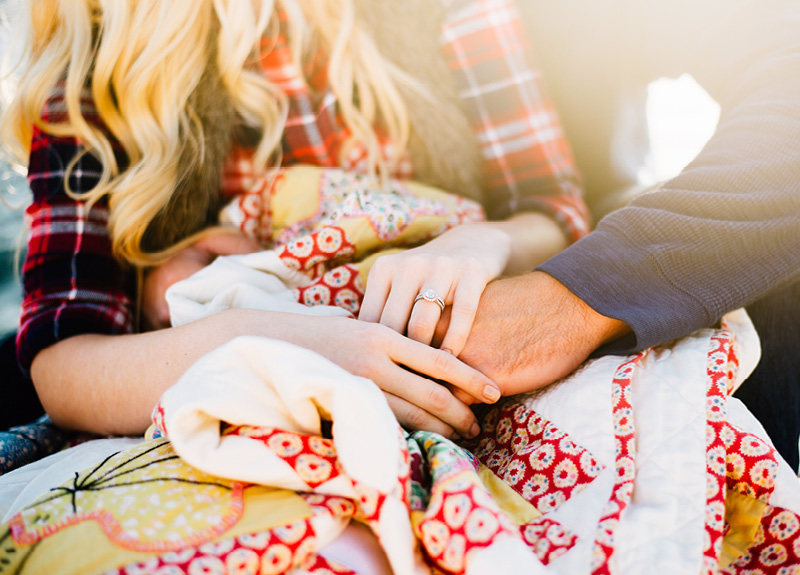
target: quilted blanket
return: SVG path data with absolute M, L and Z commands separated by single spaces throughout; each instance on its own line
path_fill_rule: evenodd
M 721 325 L 632 356 L 596 358 L 545 391 L 508 398 L 481 413 L 482 434 L 458 445 L 433 433 L 402 431 L 375 384 L 350 374 L 308 350 L 263 338 L 239 338 L 200 359 L 163 397 L 153 413 L 154 425 L 146 442 L 102 456 L 89 466 L 63 458 L 58 481 L 32 500 L 20 501 L 0 531 L 0 574 L 269 573 L 310 574 L 392 572 L 398 575 L 423 573 L 684 574 L 800 574 L 800 484 L 746 408 L 729 394 L 748 377 L 758 359 L 758 339 L 746 314 L 737 311 Z M 446 194 L 421 187 L 374 193 L 357 179 L 341 180 L 334 199 L 325 181 L 336 174 L 302 170 L 277 182 L 268 199 L 273 250 L 221 259 L 170 292 L 174 323 L 182 323 L 233 306 L 325 313 L 356 313 L 369 258 L 381 249 L 416 243 L 477 212 Z M 369 568 L 356 559 L 360 544 L 332 552 L 355 524 L 369 532 L 382 557 Z M 308 193 L 318 191 L 317 201 L 302 203 L 301 213 L 288 217 L 277 193 Z M 244 208 L 239 204 L 228 208 L 241 216 Z
M 353 520 L 368 526 L 377 538 L 394 573 L 663 573 L 793 573 L 800 563 L 800 485 L 791 470 L 775 453 L 757 422 L 729 392 L 753 365 L 739 362 L 737 349 L 754 340 L 745 316 L 738 315 L 724 329 L 708 330 L 629 358 L 610 357 L 594 360 L 545 393 L 509 398 L 483 416 L 481 435 L 469 444 L 457 445 L 435 434 L 402 432 L 376 387 L 304 349 L 266 339 L 240 338 L 202 358 L 163 398 L 154 413 L 155 429 L 150 440 L 102 459 L 22 508 L 0 532 L 0 564 L 11 573 L 358 573 L 345 563 L 326 557 L 325 550 Z
M 253 254 L 220 258 L 191 278 L 175 285 L 167 292 L 172 324 L 179 325 L 226 309 L 238 307 L 298 313 L 357 315 L 363 298 L 366 280 L 372 264 L 380 255 L 421 243 L 461 223 L 484 220 L 485 216 L 480 204 L 415 182 L 390 179 L 378 190 L 368 177 L 339 169 L 298 166 L 281 170 L 268 187 L 263 181 L 254 183 L 251 192 L 236 199 L 222 210 L 221 220 L 238 227 L 272 249 Z

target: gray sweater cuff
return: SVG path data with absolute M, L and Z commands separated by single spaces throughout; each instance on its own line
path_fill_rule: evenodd
M 718 321 L 696 299 L 673 284 L 647 253 L 624 237 L 609 230 L 599 229 L 536 268 L 551 275 L 600 314 L 623 321 L 632 328 L 633 333 L 601 348 L 597 354 L 627 354 L 683 336 L 699 328 L 709 326 Z

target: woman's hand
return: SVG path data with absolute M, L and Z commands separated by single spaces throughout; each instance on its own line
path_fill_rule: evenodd
M 434 380 L 443 380 L 473 401 L 492 402 L 500 398 L 500 390 L 490 379 L 445 352 L 408 339 L 383 326 L 341 317 L 325 317 L 246 309 L 230 309 L 178 327 L 138 334 L 114 335 L 85 334 L 67 338 L 39 352 L 34 360 L 31 373 L 42 402 L 53 420 L 63 427 L 105 434 L 142 434 L 150 422 L 150 414 L 159 397 L 200 357 L 238 336 L 255 336 L 283 340 L 319 353 L 352 373 L 371 379 L 383 390 L 390 406 L 401 423 L 408 428 L 430 430 L 452 438 L 454 433 L 471 438 L 478 432 L 477 420 L 469 408 L 453 396 L 448 388 Z
M 143 288 L 142 313 L 146 328 L 152 330 L 169 327 L 170 323 L 169 311 L 165 296 L 167 289 L 175 283 L 187 278 L 209 264 L 218 256 L 253 253 L 261 249 L 256 241 L 236 231 L 232 231 L 206 236 L 157 267 L 146 272 Z
M 487 377 L 465 364 L 449 353 L 411 340 L 382 325 L 357 321 L 349 318 L 303 316 L 275 314 L 285 316 L 279 324 L 292 325 L 278 337 L 317 352 L 352 373 L 372 380 L 383 390 L 389 404 L 400 423 L 407 428 L 432 431 L 451 438 L 455 434 L 468 438 L 478 435 L 479 427 L 476 418 L 467 405 L 454 396 L 449 387 L 464 395 L 471 402 L 494 403 L 500 398 L 499 388 Z
M 480 297 L 487 283 L 502 274 L 511 254 L 511 237 L 500 226 L 489 223 L 473 223 L 453 228 L 422 246 L 399 253 L 383 256 L 377 259 L 369 274 L 366 292 L 358 319 L 382 324 L 421 343 L 430 344 L 443 309 L 437 302 L 416 297 L 430 290 L 438 296 L 444 306 L 452 306 L 449 326 L 440 347 L 457 356 L 464 347 L 474 319 Z

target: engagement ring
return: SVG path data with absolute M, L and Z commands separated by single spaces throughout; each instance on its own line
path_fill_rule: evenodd
M 440 298 L 435 290 L 431 289 L 426 289 L 418 294 L 414 299 L 414 303 L 420 300 L 424 300 L 430 302 L 436 303 L 441 309 L 443 312 L 445 308 L 445 302 Z

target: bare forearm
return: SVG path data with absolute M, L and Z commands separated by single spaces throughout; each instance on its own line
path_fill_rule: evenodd
M 232 310 L 184 326 L 135 335 L 110 336 L 91 334 L 75 336 L 55 344 L 39 353 L 33 362 L 31 374 L 41 401 L 54 422 L 63 427 L 105 433 L 129 434 L 142 432 L 148 426 L 150 412 L 162 393 L 179 378 L 196 359 L 235 337 L 244 334 L 281 336 L 279 327 L 254 321 L 251 310 Z
M 539 213 L 532 212 L 518 214 L 502 222 L 493 222 L 486 224 L 505 232 L 510 238 L 511 250 L 509 258 L 503 273 L 507 275 L 517 275 L 531 270 L 568 246 L 568 241 L 560 227 L 551 218 Z

